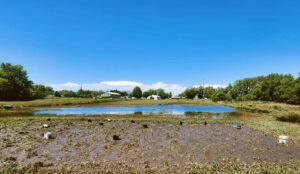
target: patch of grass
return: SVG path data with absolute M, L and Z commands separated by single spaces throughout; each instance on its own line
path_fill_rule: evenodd
M 29 173 L 36 173 L 40 174 L 53 173 L 77 173 L 81 174 L 100 173 L 106 174 L 117 173 L 164 173 L 187 174 L 210 173 L 247 173 L 251 174 L 258 173 L 282 174 L 283 173 L 296 174 L 300 172 L 300 167 L 299 169 L 300 161 L 291 160 L 284 163 L 275 163 L 261 162 L 259 161 L 252 164 L 247 164 L 240 161 L 236 159 L 223 159 L 216 159 L 216 160 L 204 163 L 189 163 L 173 165 L 168 164 L 168 163 L 157 166 L 154 166 L 146 164 L 138 166 L 122 163 L 84 163 L 80 165 L 61 164 L 61 165 L 53 167 L 42 166 L 37 165 L 19 166 L 15 164 L 5 165 L 0 168 L 0 173 L 14 174 Z
M 289 114 L 281 115 L 276 117 L 277 120 L 285 122 L 300 123 L 300 114 L 294 113 L 287 113 Z
M 82 98 L 52 98 L 48 99 L 44 99 L 28 101 L 0 101 L 0 106 L 7 105 L 11 105 L 15 108 L 34 107 L 58 106 L 79 105 L 93 105 L 91 104 L 100 105 L 115 105 L 126 106 L 151 105 L 166 105 L 171 104 L 204 105 L 214 105 L 218 104 L 209 100 L 201 99 L 197 100 L 183 99 L 176 99 L 156 100 L 138 99 L 134 100 L 118 99 L 102 99 Z
M 247 112 L 262 113 L 270 113 L 270 111 L 268 110 L 256 108 L 248 107 L 237 107 L 238 110 L 247 111 Z

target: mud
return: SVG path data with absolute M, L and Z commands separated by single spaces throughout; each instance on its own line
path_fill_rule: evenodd
M 300 160 L 300 147 L 292 145 L 279 145 L 276 138 L 265 135 L 261 132 L 253 130 L 243 126 L 241 130 L 226 124 L 176 124 L 153 122 L 93 121 L 77 121 L 46 121 L 50 128 L 43 128 L 44 122 L 20 123 L 16 125 L 4 126 L 0 127 L 0 166 L 2 166 L 13 163 L 19 166 L 40 165 L 53 168 L 61 164 L 68 164 L 75 167 L 77 164 L 100 163 L 120 163 L 131 166 L 138 167 L 147 165 L 157 167 L 164 165 L 182 165 L 194 163 L 203 163 L 216 160 L 220 158 L 234 158 L 248 164 L 260 161 L 282 163 L 291 159 Z M 54 139 L 43 139 L 42 134 L 45 132 L 50 132 L 54 134 Z M 113 139 L 114 135 L 119 137 L 118 141 Z M 146 129 L 143 125 L 147 125 Z

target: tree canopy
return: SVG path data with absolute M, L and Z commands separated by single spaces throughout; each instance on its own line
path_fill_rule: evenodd
M 197 94 L 199 98 L 207 98 L 211 99 L 215 101 L 226 100 L 254 100 L 271 101 L 288 103 L 293 104 L 300 104 L 300 76 L 296 79 L 291 75 L 273 74 L 265 76 L 260 76 L 256 77 L 237 80 L 234 84 L 230 85 L 225 88 L 221 88 L 215 89 L 211 87 L 206 87 L 190 88 L 185 90 L 181 95 L 192 100 Z
M 31 95 L 30 90 L 33 84 L 28 78 L 27 73 L 23 68 L 21 65 L 13 65 L 9 63 L 2 63 L 0 66 L 0 100 L 26 100 L 30 99 Z
M 142 91 L 140 87 L 136 86 L 133 90 L 131 94 L 131 96 L 137 98 L 141 98 L 142 96 Z

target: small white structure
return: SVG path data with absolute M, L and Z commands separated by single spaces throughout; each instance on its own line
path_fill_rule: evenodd
M 101 98 L 112 98 L 110 99 L 117 98 L 121 98 L 121 95 L 119 93 L 113 92 L 105 92 L 107 93 L 103 93 L 101 96 Z
M 51 132 L 47 132 L 43 134 L 43 138 L 46 139 L 53 139 L 53 136 Z
M 157 100 L 161 100 L 161 97 L 158 95 L 151 95 L 146 98 L 148 99 Z
M 43 128 L 48 128 L 50 126 L 47 124 L 43 124 Z
M 288 136 L 284 135 L 280 135 L 279 138 L 279 144 L 287 144 L 288 142 Z

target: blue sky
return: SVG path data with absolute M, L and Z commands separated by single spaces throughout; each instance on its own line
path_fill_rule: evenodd
M 300 69 L 300 1 L 292 0 L 233 0 L 229 1 L 219 0 L 118 0 L 103 1 L 95 0 L 1 0 L 0 11 L 0 62 L 10 62 L 16 64 L 22 64 L 28 72 L 31 80 L 37 83 L 51 85 L 56 88 L 69 88 L 81 86 L 88 88 L 101 88 L 132 86 L 136 83 L 150 88 L 156 85 L 168 88 L 179 86 L 180 88 L 203 84 L 218 84 L 225 85 L 241 78 L 263 75 L 275 72 L 292 74 L 296 76 Z

